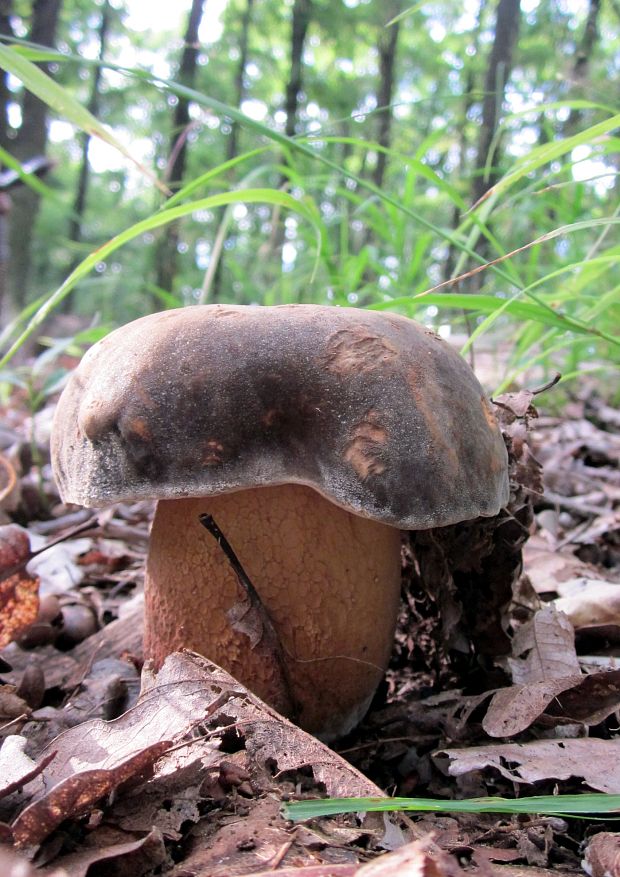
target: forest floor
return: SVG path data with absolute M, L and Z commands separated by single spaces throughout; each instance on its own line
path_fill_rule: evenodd
M 403 607 L 389 676 L 361 727 L 331 749 L 280 717 L 220 669 L 193 653 L 174 654 L 157 674 L 146 673 L 140 689 L 142 588 L 152 503 L 120 504 L 99 513 L 60 505 L 49 466 L 48 443 L 53 404 L 31 417 L 18 393 L 0 416 L 0 568 L 0 634 L 6 647 L 0 652 L 0 873 L 27 875 L 27 869 L 11 871 L 13 855 L 31 860 L 38 875 L 169 875 L 173 877 L 268 874 L 332 877 L 423 874 L 438 877 L 467 873 L 485 875 L 610 874 L 620 874 L 620 838 L 611 822 L 559 817 L 472 815 L 438 814 L 355 814 L 291 823 L 281 813 L 282 802 L 304 797 L 398 795 L 451 799 L 486 795 L 517 796 L 583 791 L 620 792 L 620 414 L 591 393 L 564 405 L 561 416 L 532 416 L 531 397 L 513 396 L 510 404 L 521 429 L 529 420 L 531 449 L 545 470 L 542 494 L 523 481 L 532 513 L 522 575 L 515 575 L 512 604 L 499 619 L 512 633 L 507 649 L 460 651 L 447 647 L 446 606 L 460 613 L 457 574 L 442 597 L 425 590 L 418 561 L 407 543 Z M 512 431 L 509 441 L 524 444 L 524 432 Z

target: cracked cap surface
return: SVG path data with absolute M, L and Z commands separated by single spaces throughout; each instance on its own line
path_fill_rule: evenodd
M 72 376 L 58 403 L 52 437 L 52 464 L 64 501 L 92 507 L 142 498 L 166 499 L 227 493 L 251 487 L 289 483 L 307 484 L 336 504 L 356 514 L 406 529 L 430 528 L 497 513 L 508 500 L 507 454 L 494 414 L 472 370 L 446 342 L 412 320 L 389 313 L 309 305 L 268 307 L 203 305 L 148 315 L 113 332 L 89 350 Z

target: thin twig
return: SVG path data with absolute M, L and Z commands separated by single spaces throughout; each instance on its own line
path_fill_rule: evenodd
M 4 500 L 12 491 L 17 481 L 17 477 L 15 469 L 9 459 L 0 453 L 0 464 L 4 469 L 6 473 L 6 484 L 0 491 L 0 501 Z
M 0 582 L 1 582 L 24 569 L 31 560 L 56 545 L 63 542 L 84 531 L 92 529 L 97 520 L 96 515 L 86 521 L 63 534 L 55 538 L 42 547 L 34 551 L 30 551 L 26 557 L 17 563 L 0 571 Z
M 537 395 L 546 391 L 554 387 L 561 379 L 562 375 L 557 371 L 552 379 L 542 386 L 538 388 L 531 391 L 533 395 Z
M 200 522 L 214 538 L 228 560 L 243 589 L 247 592 L 249 598 L 252 604 L 257 603 L 262 607 L 264 613 L 267 614 L 259 595 L 242 566 L 230 544 L 211 515 L 202 513 L 199 517 Z
M 246 613 L 253 612 L 260 622 L 262 629 L 261 640 L 268 653 L 273 659 L 279 671 L 281 691 L 290 705 L 293 719 L 298 713 L 298 706 L 294 697 L 285 650 L 273 622 L 256 589 L 243 568 L 232 547 L 213 518 L 210 514 L 199 514 L 199 521 L 213 537 L 225 555 L 241 586 L 247 595 L 248 609 Z
M 22 788 L 29 783 L 44 771 L 47 766 L 53 761 L 57 754 L 57 749 L 47 755 L 31 770 L 21 776 L 16 780 L 3 787 L 0 793 L 0 798 L 5 797 L 17 790 Z

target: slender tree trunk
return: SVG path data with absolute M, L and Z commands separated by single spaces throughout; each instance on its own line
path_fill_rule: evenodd
M 312 15 L 312 0 L 294 0 L 291 25 L 290 50 L 290 72 L 285 91 L 285 100 L 284 109 L 286 117 L 285 126 L 285 132 L 288 137 L 294 137 L 297 132 L 297 125 L 300 97 L 303 86 L 303 53 L 308 30 Z M 280 208 L 275 208 L 272 215 L 272 230 L 270 239 L 265 247 L 264 255 L 275 254 L 281 255 L 284 242 L 285 231 L 281 216 Z M 288 183 L 288 178 L 284 173 L 280 178 L 279 187 L 284 188 Z
M 31 264 L 31 248 L 34 225 L 39 204 L 39 196 L 28 187 L 21 187 L 15 190 L 10 218 L 9 246 L 10 250 L 9 272 L 10 308 L 18 311 L 25 303 Z M 22 123 L 11 151 L 22 161 L 35 155 L 44 154 L 47 142 L 47 106 L 30 92 L 25 90 L 22 102 Z M 52 47 L 55 43 L 61 0 L 34 0 L 32 8 L 32 19 L 29 40 L 38 44 Z M 48 64 L 40 64 L 42 68 L 47 72 Z
M 393 0 L 386 8 L 382 9 L 377 48 L 379 59 L 379 78 L 375 96 L 378 110 L 376 137 L 377 143 L 386 149 L 390 148 L 392 121 L 393 117 L 391 105 L 393 96 L 397 46 L 400 21 L 386 28 L 384 22 L 391 20 L 401 12 L 401 5 L 397 0 Z M 380 149 L 370 178 L 377 188 L 382 188 L 387 164 L 387 154 Z M 358 246 L 360 250 L 367 246 L 373 237 L 373 229 L 367 225 L 360 237 Z M 363 284 L 370 283 L 374 277 L 368 267 L 363 273 Z M 359 306 L 365 306 L 372 301 L 373 294 L 369 294 L 359 299 Z M 365 171 L 366 152 L 363 161 L 361 175 Z
M 10 93 L 8 89 L 8 75 L 6 71 L 0 70 L 0 146 L 4 149 L 9 149 L 9 145 L 8 132 L 9 128 L 8 113 L 8 106 L 10 98 Z M 13 8 L 13 0 L 0 0 L 0 35 L 7 37 L 11 37 L 14 35 L 11 23 L 11 15 Z
M 570 93 L 572 97 L 584 97 L 584 93 L 587 83 L 589 73 L 590 63 L 596 43 L 599 37 L 598 22 L 601 6 L 601 0 L 590 0 L 588 13 L 583 34 L 574 59 L 570 84 Z M 578 131 L 583 115 L 583 109 L 572 107 L 563 129 L 563 134 L 566 138 Z
M 458 163 L 454 175 L 456 180 L 465 180 L 467 176 L 467 155 L 469 144 L 467 133 L 469 116 L 471 110 L 475 102 L 475 65 L 471 62 L 467 65 L 463 94 L 463 101 L 460 121 L 458 125 Z M 471 53 L 474 58 L 478 55 L 483 20 L 488 0 L 481 0 L 479 7 L 471 45 Z M 449 243 L 442 279 L 447 280 L 451 278 L 456 264 L 456 251 L 453 245 Z M 456 202 L 453 206 L 451 226 L 452 230 L 457 230 L 461 220 L 461 209 Z
M 76 192 L 69 229 L 69 239 L 78 243 L 82 236 L 82 224 L 85 208 L 90 176 L 89 151 L 91 136 L 85 132 L 80 132 L 81 156 L 81 161 Z M 105 54 L 111 15 L 109 0 L 105 0 L 102 10 L 98 32 L 99 47 L 98 58 L 101 62 Z M 98 65 L 93 68 L 90 97 L 87 106 L 92 115 L 97 117 L 99 113 L 100 97 L 100 87 L 102 67 Z
M 180 96 L 174 108 L 173 119 L 173 127 L 167 176 L 172 188 L 179 187 L 182 183 L 185 173 L 187 158 L 187 135 L 190 124 L 189 101 Z M 177 79 L 182 85 L 192 88 L 195 82 L 198 56 L 199 52 L 198 33 L 204 9 L 205 0 L 192 0 L 184 41 L 184 45 Z M 156 254 L 157 285 L 167 291 L 172 291 L 176 274 L 180 226 L 178 222 L 172 222 L 164 228 Z
M 378 43 L 379 63 L 380 72 L 379 87 L 377 91 L 378 120 L 377 141 L 379 145 L 387 149 L 390 145 L 391 129 L 393 115 L 391 105 L 393 97 L 397 43 L 399 34 L 400 22 L 397 22 L 388 28 L 382 27 Z M 387 162 L 387 156 L 385 152 L 379 151 L 373 175 L 373 182 L 378 188 L 382 188 Z M 390 19 L 398 14 L 399 4 L 392 4 L 392 14 Z
M 291 59 L 289 80 L 286 87 L 285 98 L 285 108 L 286 117 L 285 132 L 287 136 L 291 137 L 295 136 L 300 93 L 303 85 L 303 54 L 305 42 L 312 12 L 312 0 L 295 0 L 292 15 L 291 40 Z
M 204 277 L 201 301 L 209 300 L 215 302 L 220 300 L 222 292 L 222 275 L 225 251 L 223 246 L 224 242 L 224 230 L 220 235 L 220 228 L 226 212 L 224 207 L 218 211 L 215 226 L 219 230 L 211 254 L 212 261 Z M 242 17 L 239 41 L 239 62 L 235 75 L 235 99 L 237 108 L 241 108 L 247 93 L 245 74 L 248 59 L 249 43 L 249 35 L 253 5 L 254 0 L 246 0 L 246 6 Z M 231 132 L 227 142 L 226 159 L 231 160 L 238 154 L 239 124 L 233 120 L 231 127 Z M 210 267 L 214 264 L 215 268 Z
M 239 44 L 239 61 L 235 76 L 235 92 L 236 106 L 240 108 L 246 96 L 247 91 L 245 77 L 245 71 L 247 66 L 249 41 L 249 33 L 254 0 L 246 0 L 246 6 L 242 17 Z M 237 122 L 233 121 L 227 147 L 227 161 L 237 156 L 238 146 L 239 126 Z
M 10 195 L 6 193 L 0 193 L 0 327 L 4 327 L 9 321 L 11 314 L 8 300 L 7 281 L 7 274 L 9 255 L 9 214 L 12 204 Z M 9 142 L 8 133 L 9 129 L 8 108 L 10 97 L 8 86 L 8 74 L 3 69 L 0 73 L 0 145 L 4 150 L 9 150 Z M 12 0 L 0 0 L 0 35 L 9 37 L 14 36 L 10 18 L 13 4 Z
M 497 180 L 497 174 L 491 169 L 487 176 L 486 172 L 487 163 L 490 158 L 493 166 L 498 166 L 498 147 L 490 157 L 490 150 L 496 133 L 507 84 L 512 67 L 513 53 L 518 37 L 520 17 L 520 9 L 519 0 L 499 0 L 497 7 L 494 42 L 489 60 L 485 82 L 485 93 L 482 110 L 482 119 L 475 166 L 477 171 L 473 184 L 473 200 L 475 204 Z

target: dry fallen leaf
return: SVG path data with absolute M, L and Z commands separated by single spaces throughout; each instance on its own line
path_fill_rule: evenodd
M 267 871 L 263 870 L 258 872 L 252 871 L 252 877 L 356 877 L 359 871 L 359 865 L 356 863 L 337 864 L 329 863 L 324 864 L 294 867 L 279 867 L 276 872 L 271 866 Z
M 54 867 L 43 871 L 31 866 L 29 862 L 21 856 L 19 856 L 10 848 L 0 843 L 0 874 L 3 877 L 42 877 L 43 873 L 47 877 L 69 877 L 68 872 L 63 869 Z
M 590 877 L 617 877 L 620 873 L 620 834 L 608 832 L 601 832 L 592 837 L 585 851 L 582 867 Z
M 207 761 L 214 763 L 218 750 L 216 737 L 222 725 L 242 728 L 245 749 L 254 765 L 274 764 L 280 772 L 311 766 L 317 784 L 322 782 L 330 795 L 381 795 L 380 790 L 317 740 L 289 723 L 240 686 L 232 677 L 204 658 L 188 653 L 170 655 L 158 674 L 145 672 L 142 692 L 138 703 L 115 721 L 92 720 L 71 728 L 58 736 L 42 753 L 42 759 L 55 755 L 33 784 L 24 791 L 27 804 L 11 825 L 17 844 L 38 844 L 63 820 L 85 814 L 99 801 L 128 781 L 140 779 L 158 759 L 156 778 L 173 777 L 180 769 L 198 761 L 204 769 Z M 33 770 L 31 762 L 23 765 L 23 781 Z M 203 736 L 194 737 L 197 726 L 203 729 Z M 173 742 L 178 745 L 164 756 Z
M 153 765 L 170 745 L 170 741 L 161 741 L 142 749 L 136 754 L 111 768 L 79 771 L 54 785 L 52 789 L 25 808 L 14 821 L 11 827 L 16 845 L 21 847 L 39 844 L 64 820 L 81 816 L 89 812 L 96 802 L 112 793 L 125 783 L 132 780 L 137 781 L 143 779 L 152 772 Z M 45 770 L 42 774 L 45 783 Z
M 398 850 L 380 857 L 360 867 L 356 873 L 356 877 L 455 877 L 464 873 L 454 857 L 441 849 L 434 842 L 431 834 L 402 847 Z
M 620 671 L 611 670 L 585 675 L 577 675 L 514 686 L 499 690 L 494 694 L 482 723 L 484 731 L 492 737 L 509 737 L 521 732 L 538 719 L 544 718 L 546 725 L 580 722 L 589 725 L 598 724 L 620 707 Z
M 535 613 L 534 617 L 517 630 L 513 639 L 513 658 L 508 659 L 514 683 L 518 685 L 581 674 L 574 644 L 574 631 L 568 619 L 550 605 L 546 605 Z
M 433 835 L 429 834 L 401 847 L 399 850 L 381 855 L 366 864 L 324 864 L 298 868 L 294 867 L 263 870 L 252 872 L 255 877 L 300 877 L 461 877 L 464 873 L 453 856 L 441 849 L 433 840 Z M 491 874 L 487 868 L 486 874 Z
M 16 688 L 12 685 L 6 684 L 0 686 L 0 737 L 13 734 L 21 728 L 22 720 L 30 715 L 31 711 L 26 701 L 16 693 Z
M 616 626 L 620 628 L 620 584 L 596 579 L 582 577 L 577 579 L 572 579 L 556 586 L 560 597 L 554 601 L 555 607 L 567 616 L 576 630 L 586 629 L 604 626 Z
M 511 781 L 531 784 L 547 779 L 566 780 L 579 777 L 594 790 L 614 794 L 620 794 L 620 738 L 607 739 L 580 738 L 545 740 L 521 744 L 496 744 L 466 749 L 445 749 L 434 752 L 434 758 L 439 767 L 450 776 L 459 776 L 470 772 L 492 768 Z
M 47 761 L 43 760 L 38 764 L 29 757 L 24 750 L 28 743 L 25 737 L 16 734 L 6 737 L 0 750 L 0 799 L 32 782 L 44 769 Z M 51 759 L 54 753 L 48 753 L 47 764 Z
M 153 873 L 167 858 L 162 835 L 158 830 L 154 829 L 141 837 L 130 839 L 118 832 L 118 837 L 114 838 L 109 830 L 92 832 L 78 850 L 63 856 L 52 865 L 33 872 L 32 877 L 87 877 L 88 873 L 108 874 L 117 877 L 133 877 L 147 873 Z M 100 866 L 90 871 L 91 866 Z
M 29 569 L 38 576 L 42 583 L 42 594 L 60 594 L 70 591 L 78 586 L 83 579 L 85 574 L 84 569 L 78 565 L 78 557 L 90 549 L 94 543 L 92 538 L 74 538 L 66 542 L 61 542 L 48 548 L 37 556 L 30 562 Z

